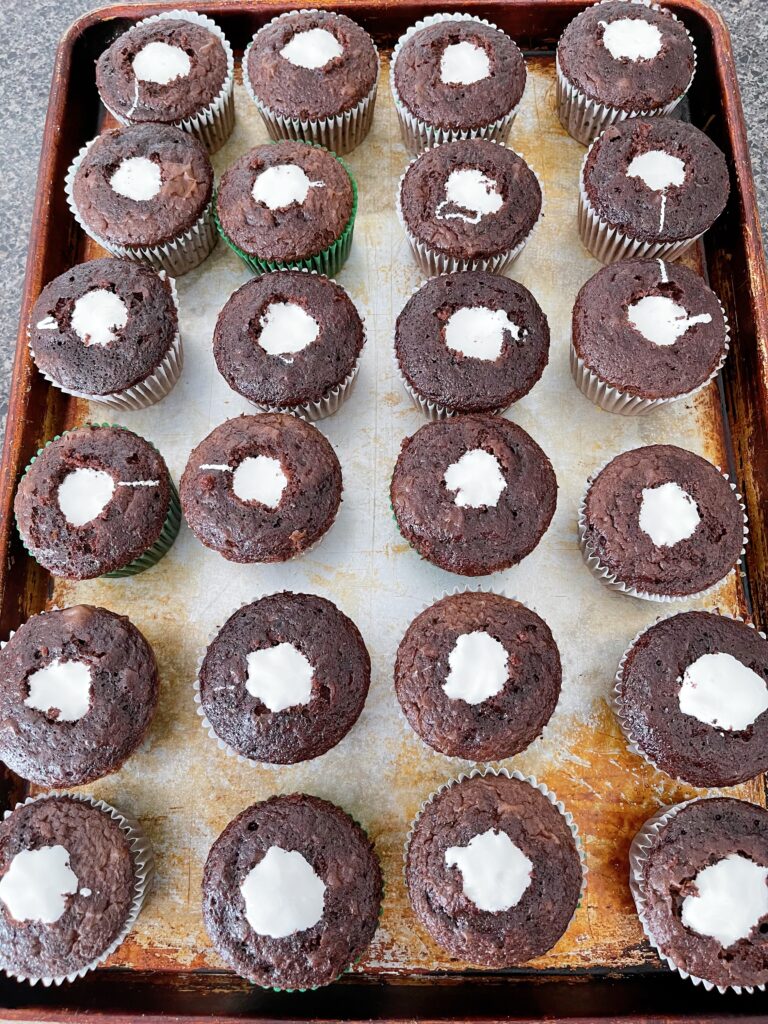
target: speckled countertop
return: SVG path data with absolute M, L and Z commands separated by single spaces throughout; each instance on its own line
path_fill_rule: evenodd
M 0 416 L 4 421 L 22 286 L 41 137 L 56 44 L 72 20 L 89 9 L 108 5 L 98 0 L 1 0 L 0 5 L 0 108 L 0 151 L 3 155 L 3 183 L 0 191 L 5 229 L 0 244 L 0 340 Z M 768 223 L 768 162 L 764 158 L 768 140 L 768 105 L 764 102 L 768 86 L 768 0 L 713 0 L 713 5 L 724 15 L 732 34 L 752 152 L 763 223 Z M 30 41 L 30 19 L 34 11 L 34 39 Z

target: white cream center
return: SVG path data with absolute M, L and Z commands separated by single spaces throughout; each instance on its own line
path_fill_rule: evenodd
M 763 678 L 730 654 L 722 652 L 703 655 L 687 666 L 681 680 L 681 686 L 678 696 L 680 711 L 720 730 L 741 731 L 752 725 L 768 708 L 768 689 Z
M 101 514 L 114 495 L 115 482 L 112 476 L 105 471 L 88 468 L 78 468 L 67 474 L 59 486 L 57 494 L 58 505 L 66 520 L 73 526 L 80 527 L 90 522 Z
M 257 934 L 277 938 L 283 938 L 311 928 L 322 919 L 324 908 L 325 884 L 301 853 L 271 846 L 257 865 L 248 872 L 240 886 L 245 905 L 245 917 Z
M 640 178 L 647 187 L 654 191 L 663 192 L 670 187 L 679 187 L 685 182 L 685 164 L 681 159 L 661 150 L 650 150 L 633 158 L 626 171 L 627 176 Z
M 442 83 L 465 85 L 473 84 L 486 78 L 490 75 L 490 63 L 488 55 L 484 48 L 467 41 L 447 45 L 442 53 L 440 67 L 440 75 Z
M 272 210 L 286 208 L 294 204 L 300 205 L 304 203 L 311 188 L 321 188 L 325 186 L 323 181 L 312 182 L 302 168 L 294 164 L 282 164 L 266 168 L 256 177 L 252 189 L 252 195 L 255 201 L 262 203 Z
M 500 496 L 506 487 L 506 482 L 502 473 L 500 464 L 494 455 L 482 449 L 475 449 L 464 453 L 458 461 L 450 465 L 444 474 L 444 481 L 448 489 L 456 492 L 454 501 L 457 506 L 474 508 L 485 507 L 496 507 Z
M 105 346 L 116 339 L 118 331 L 126 326 L 128 319 L 128 308 L 119 295 L 107 289 L 97 288 L 86 293 L 75 301 L 71 317 L 71 327 L 86 346 L 95 345 Z
M 56 658 L 45 667 L 32 673 L 28 678 L 29 695 L 24 701 L 25 705 L 41 712 L 57 721 L 75 721 L 80 719 L 90 710 L 91 686 L 91 671 L 89 666 L 83 662 L 75 660 L 61 660 Z
M 247 671 L 246 690 L 268 707 L 271 712 L 279 712 L 291 707 L 310 703 L 314 670 L 312 665 L 302 652 L 291 643 L 283 642 L 272 647 L 258 650 L 247 655 Z
M 133 69 L 135 77 L 140 80 L 162 85 L 166 85 L 178 78 L 188 76 L 191 69 L 191 62 L 189 56 L 182 48 L 160 41 L 153 41 L 144 46 L 135 56 L 133 62 Z
M 697 505 L 692 497 L 675 482 L 669 482 L 659 486 L 643 489 L 639 517 L 639 527 L 648 536 L 656 546 L 672 546 L 692 536 L 700 521 Z
M 517 905 L 530 884 L 533 865 L 530 860 L 505 832 L 490 829 L 484 833 L 475 835 L 466 847 L 454 846 L 445 850 L 445 862 L 448 867 L 458 867 L 462 876 L 463 893 L 478 909 L 488 912 L 504 912 Z
M 682 925 L 702 935 L 714 938 L 725 948 L 748 936 L 768 911 L 768 869 L 736 852 L 699 871 L 694 880 L 698 894 L 684 897 L 681 913 Z
M 49 924 L 56 922 L 64 913 L 67 903 L 67 897 L 77 892 L 78 880 L 71 868 L 69 851 L 61 845 L 52 845 L 33 850 L 22 850 L 14 856 L 7 871 L 0 880 L 0 900 L 4 903 L 13 919 L 20 922 L 33 921 Z
M 331 61 L 341 56 L 343 52 L 343 47 L 332 33 L 322 28 L 314 28 L 296 33 L 280 51 L 280 56 L 296 66 L 308 69 L 318 69 L 322 68 Z
M 641 18 L 635 19 L 621 18 L 607 23 L 602 21 L 598 24 L 603 27 L 602 43 L 614 59 L 625 59 L 636 61 L 654 59 L 662 48 L 662 36 L 658 27 Z
M 504 646 L 487 632 L 478 630 L 468 634 L 459 635 L 448 659 L 449 671 L 442 689 L 450 699 L 462 700 L 471 705 L 477 705 L 501 692 L 508 678 L 508 655 Z
M 243 501 L 254 501 L 273 509 L 278 507 L 288 480 L 279 460 L 268 456 L 259 455 L 255 457 L 245 457 L 233 472 L 232 488 L 236 496 Z
M 650 342 L 659 346 L 671 346 L 694 325 L 710 323 L 712 319 L 711 315 L 706 313 L 689 316 L 685 308 L 666 296 L 651 295 L 642 298 L 628 307 L 627 316 L 629 323 Z
M 492 361 L 499 358 L 503 349 L 505 331 L 509 332 L 514 340 L 519 340 L 521 333 L 520 327 L 509 318 L 504 310 L 493 310 L 486 307 L 478 306 L 460 308 L 451 315 L 445 325 L 444 332 L 444 341 L 448 348 L 468 357 Z
M 269 355 L 292 354 L 303 350 L 318 338 L 319 332 L 319 323 L 299 305 L 291 302 L 278 302 L 269 304 L 260 320 L 261 331 L 258 338 L 258 343 Z
M 478 169 L 472 168 L 462 168 L 450 172 L 445 184 L 445 199 L 436 207 L 436 218 L 441 219 L 459 219 L 470 224 L 478 224 L 485 215 L 496 213 L 502 207 L 504 200 L 494 179 L 490 178 Z M 447 207 L 455 208 L 445 213 Z
M 159 165 L 153 161 L 143 156 L 138 156 L 125 159 L 120 164 L 110 179 L 110 186 L 116 193 L 135 201 L 147 201 L 153 199 L 160 191 L 162 183 L 161 171 Z

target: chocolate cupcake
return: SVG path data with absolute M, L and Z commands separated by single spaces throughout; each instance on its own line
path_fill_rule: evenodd
M 7 812 L 0 828 L 0 968 L 16 980 L 47 985 L 76 980 L 105 961 L 124 941 L 139 914 L 153 872 L 152 850 L 133 820 L 102 801 L 81 794 L 58 794 L 31 798 Z
M 622 453 L 613 459 L 592 478 L 579 510 L 579 540 L 586 564 L 601 582 L 632 596 L 656 601 L 671 601 L 700 595 L 723 580 L 738 563 L 746 542 L 746 518 L 743 504 L 728 478 L 709 462 L 694 453 L 672 445 L 651 445 Z
M 445 785 L 425 803 L 412 828 L 406 848 L 406 880 L 409 899 L 418 920 L 441 947 L 460 960 L 495 969 L 521 964 L 551 949 L 567 929 L 580 899 L 583 877 L 577 830 L 570 815 L 546 787 L 515 773 L 473 773 Z
M 345 15 L 325 10 L 290 11 L 273 19 L 257 32 L 243 57 L 243 81 L 260 114 L 272 140 L 293 139 L 321 145 L 337 153 L 348 153 L 364 140 L 372 124 L 379 73 L 378 54 L 371 38 L 360 26 Z
M 546 622 L 522 604 L 498 594 L 470 591 L 446 596 L 420 613 L 408 628 L 398 648 L 394 674 L 395 692 L 405 715 L 415 732 L 430 746 L 443 754 L 475 761 L 498 761 L 514 755 L 528 747 L 541 733 L 553 713 L 559 697 L 562 675 L 559 651 Z
M 192 11 L 178 10 L 154 15 L 140 21 L 116 40 L 99 58 L 96 64 L 96 84 L 103 104 L 121 124 L 156 123 L 172 125 L 196 136 L 212 154 L 224 144 L 234 128 L 234 61 L 231 47 L 215 22 L 203 15 Z
M 231 296 L 219 315 L 214 333 L 213 350 L 218 369 L 231 388 L 254 404 L 259 410 L 292 412 L 310 421 L 316 421 L 334 413 L 347 397 L 357 374 L 360 356 L 365 340 L 365 329 L 359 314 L 345 290 L 326 277 L 299 271 L 286 271 L 261 276 L 246 283 Z
M 768 984 L 768 812 L 762 807 L 731 797 L 700 798 L 663 809 L 643 825 L 630 847 L 630 886 L 644 931 L 653 947 L 672 970 L 709 990 L 751 992 Z
M 523 56 L 511 38 L 485 19 L 462 13 L 429 15 L 414 25 L 401 37 L 393 51 L 390 74 L 390 84 L 404 144 L 414 154 L 444 142 L 476 137 L 505 142 L 523 95 L 527 74 Z
M 151 646 L 128 618 L 99 607 L 81 605 L 31 616 L 0 649 L 0 758 L 16 775 L 46 787 L 83 785 L 118 770 L 144 739 L 155 711 L 158 698 L 157 664 Z
M 573 309 L 570 360 L 574 380 L 585 395 L 606 411 L 629 415 L 643 413 L 678 400 L 691 398 L 719 373 L 729 350 L 729 327 L 718 298 L 699 275 L 684 266 L 657 260 L 625 260 L 599 270 L 580 290 Z
M 215 213 L 217 226 L 227 244 L 257 273 L 283 269 L 308 269 L 334 277 L 349 255 L 357 206 L 357 186 L 344 164 L 323 148 L 291 140 L 255 147 L 234 163 L 222 176 L 217 196 Z
M 134 575 L 151 567 L 168 551 L 176 537 L 180 523 L 178 497 L 164 460 L 152 444 L 126 428 L 106 425 L 86 424 L 53 439 L 29 463 L 18 485 L 14 506 L 17 526 L 26 550 L 53 575 L 73 580 Z
M 313 595 L 285 592 L 264 597 L 237 610 L 211 640 L 199 669 L 197 688 L 205 728 L 229 751 L 253 763 L 291 764 L 317 757 L 338 744 L 355 724 L 364 706 L 370 683 L 370 658 L 357 626 L 328 600 Z
M 588 151 L 581 169 L 578 222 L 582 243 L 603 264 L 634 257 L 677 258 L 709 229 L 725 208 L 730 189 L 729 172 L 724 155 L 704 133 L 688 123 L 665 117 L 628 119 L 610 126 L 597 138 Z
M 558 113 L 562 124 L 572 137 L 586 145 L 611 124 L 629 117 L 669 114 L 678 105 L 690 86 L 696 67 L 695 47 L 688 32 L 672 12 L 644 0 L 604 0 L 587 8 L 568 25 L 558 44 L 556 64 Z
M 213 430 L 191 453 L 179 487 L 184 516 L 199 541 L 234 562 L 247 563 L 283 561 L 303 553 L 319 541 L 334 522 L 341 500 L 342 476 L 338 459 L 329 442 L 315 427 L 289 414 L 271 413 L 230 419 Z
M 542 191 L 537 177 L 522 157 L 501 145 L 482 138 L 451 142 L 428 150 L 411 163 L 398 184 L 397 211 L 415 260 L 426 275 L 469 270 L 485 270 L 499 274 L 515 260 L 526 244 L 542 210 Z
M 331 983 L 362 955 L 376 932 L 383 894 L 381 869 L 370 839 L 350 816 L 328 801 L 300 793 L 273 797 L 246 809 L 228 825 L 209 851 L 202 884 L 204 924 L 217 951 L 237 974 L 262 987 L 286 990 L 314 988 Z
M 448 571 L 468 576 L 478 576 L 506 569 L 518 563 L 535 548 L 551 522 L 557 499 L 557 483 L 550 461 L 532 438 L 520 426 L 500 417 L 477 414 L 424 425 L 416 434 L 403 441 L 391 482 L 390 499 L 400 532 L 422 557 Z
M 418 408 L 431 419 L 441 419 L 456 413 L 501 412 L 529 392 L 541 376 L 548 360 L 550 334 L 547 319 L 533 295 L 522 285 L 507 278 L 481 271 L 443 275 L 429 280 L 411 297 L 397 319 L 395 335 L 395 354 L 398 368 L 406 390 Z
M 78 265 L 46 284 L 32 310 L 28 332 L 31 355 L 44 378 L 65 393 L 122 409 L 144 408 L 162 399 L 174 386 L 183 368 L 183 351 L 179 332 L 176 290 L 171 278 L 127 260 L 104 258 Z
M 635 638 L 620 662 L 614 694 L 617 717 L 632 748 L 661 771 L 692 785 L 709 788 L 740 784 L 768 770 L 768 641 L 749 624 L 701 610 L 677 614 L 652 625 Z

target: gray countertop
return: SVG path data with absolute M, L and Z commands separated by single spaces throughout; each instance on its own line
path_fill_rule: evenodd
M 98 0 L 2 0 L 0 7 L 0 52 L 5 56 L 0 66 L 0 110 L 4 111 L 0 126 L 0 151 L 3 155 L 2 201 L 5 229 L 0 248 L 1 267 L 0 284 L 0 416 L 4 420 L 25 263 L 41 138 L 56 44 L 71 21 L 87 10 L 108 5 Z M 768 0 L 711 0 L 727 21 L 733 38 L 763 223 L 768 223 L 768 162 L 764 156 L 768 142 L 768 107 L 764 98 L 768 89 Z

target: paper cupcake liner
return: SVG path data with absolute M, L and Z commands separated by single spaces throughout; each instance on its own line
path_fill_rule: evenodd
M 410 27 L 400 38 L 394 48 L 390 64 L 390 87 L 404 145 L 411 154 L 417 155 L 434 146 L 451 141 L 479 138 L 505 143 L 522 101 L 522 96 L 516 105 L 505 115 L 493 122 L 478 128 L 468 129 L 443 128 L 429 123 L 419 118 L 407 109 L 398 93 L 395 82 L 395 67 L 397 58 L 403 46 L 415 33 L 434 24 L 449 21 L 472 21 L 499 31 L 498 26 L 486 19 L 464 13 L 437 13 L 423 18 Z M 522 55 L 513 40 L 511 40 L 523 60 Z
M 352 108 L 335 116 L 312 119 L 291 118 L 279 114 L 272 110 L 267 103 L 256 95 L 247 72 L 248 58 L 252 47 L 259 33 L 281 19 L 300 13 L 320 13 L 317 8 L 306 8 L 301 12 L 293 10 L 274 17 L 259 30 L 246 48 L 242 61 L 242 80 L 248 94 L 258 110 L 270 137 L 274 141 L 295 140 L 323 146 L 337 154 L 349 153 L 364 141 L 372 125 L 380 70 L 378 51 L 371 39 L 377 58 L 377 70 L 376 79 L 369 93 Z
M 751 994 L 756 991 L 765 991 L 767 985 L 747 986 L 731 985 L 721 986 L 686 972 L 661 950 L 652 932 L 646 916 L 646 903 L 643 874 L 649 851 L 653 846 L 661 830 L 681 810 L 691 804 L 715 797 L 700 797 L 662 808 L 644 823 L 632 841 L 629 852 L 629 884 L 640 922 L 648 942 L 668 968 L 676 972 L 684 979 L 690 980 L 696 986 L 701 985 L 707 992 L 715 989 L 722 994 L 728 991 Z
M 204 261 L 216 245 L 218 238 L 213 217 L 213 199 L 209 202 L 195 224 L 189 229 L 168 242 L 157 246 L 127 246 L 107 241 L 96 234 L 85 222 L 75 204 L 73 190 L 75 175 L 86 153 L 95 140 L 95 138 L 82 147 L 70 166 L 65 177 L 65 192 L 68 206 L 80 228 L 101 247 L 114 255 L 146 265 L 157 271 L 164 271 L 171 277 L 180 276 L 197 267 Z
M 188 21 L 206 29 L 219 39 L 224 49 L 227 63 L 225 79 L 217 96 L 205 108 L 188 118 L 175 122 L 174 126 L 196 137 L 212 155 L 222 147 L 233 131 L 235 118 L 234 95 L 234 57 L 230 44 L 217 24 L 205 15 L 185 9 L 177 9 L 150 16 L 137 22 L 134 28 L 169 19 Z M 112 116 L 122 125 L 142 124 L 147 122 L 133 120 L 118 113 L 108 106 L 102 97 L 102 103 Z
M 6 976 L 20 982 L 25 982 L 33 986 L 40 983 L 45 987 L 59 986 L 65 982 L 72 982 L 83 977 L 106 961 L 122 944 L 134 926 L 154 877 L 154 857 L 152 847 L 144 835 L 138 822 L 105 802 L 82 793 L 53 790 L 27 799 L 15 805 L 14 810 L 32 803 L 54 797 L 67 797 L 89 805 L 108 815 L 119 827 L 128 839 L 134 870 L 134 895 L 125 923 L 117 936 L 97 958 L 78 970 L 62 976 L 46 976 L 26 975 L 4 970 Z M 8 819 L 13 812 L 8 810 L 4 812 L 4 820 Z
M 729 475 L 723 472 L 719 467 L 715 467 L 729 485 L 737 498 L 743 517 L 743 540 L 741 552 L 738 561 L 719 580 L 700 591 L 682 595 L 654 594 L 642 591 L 624 582 L 603 563 L 587 541 L 586 500 L 592 483 L 616 456 L 613 456 L 591 475 L 579 504 L 578 515 L 578 539 L 584 562 L 595 577 L 602 583 L 609 588 L 642 600 L 665 603 L 688 601 L 701 598 L 709 594 L 723 582 L 734 570 L 739 571 L 743 561 L 749 533 L 745 503 L 735 484 L 730 481 Z
M 618 121 L 640 116 L 648 117 L 668 115 L 677 107 L 689 90 L 696 72 L 697 58 L 696 48 L 690 33 L 685 30 L 693 49 L 694 64 L 690 80 L 680 95 L 664 106 L 653 109 L 624 110 L 591 99 L 567 79 L 560 67 L 559 56 L 556 56 L 556 102 L 559 119 L 568 134 L 584 145 L 588 145 L 606 128 Z M 663 12 L 679 22 L 677 16 L 670 10 L 648 0 L 630 0 L 630 2 Z M 608 0 L 597 0 L 602 4 Z

